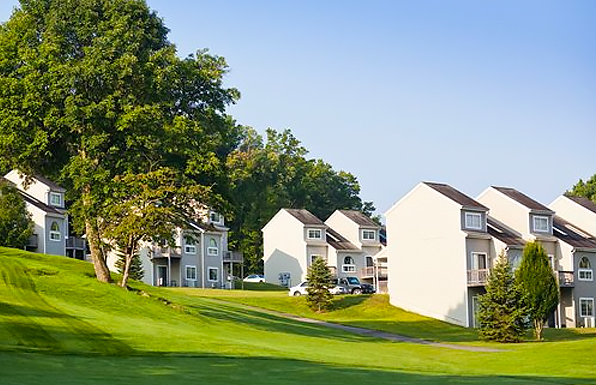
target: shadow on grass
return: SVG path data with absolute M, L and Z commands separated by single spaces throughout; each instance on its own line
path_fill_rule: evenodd
M 245 282 L 237 280 L 238 281 L 234 281 L 234 288 L 238 290 L 259 291 L 269 291 L 286 292 L 289 290 L 286 288 L 281 286 L 263 282 L 259 283 L 255 282 Z
M 367 295 L 347 295 L 343 296 L 337 297 L 333 299 L 331 311 L 343 310 L 344 309 L 358 305 L 366 301 L 371 296 Z
M 473 385 L 477 384 L 514 385 L 572 384 L 594 384 L 593 380 L 572 378 L 528 376 L 468 376 L 416 373 L 389 370 L 328 365 L 291 359 L 212 356 L 163 356 L 159 355 L 120 357 L 75 356 L 6 352 L 0 354 L 2 385 L 39 385 L 41 378 L 44 385 L 64 384 L 65 383 L 82 385 L 93 384 L 127 385 L 138 384 L 148 385 L 165 384 L 216 384 L 287 385 L 322 384 L 329 385 L 364 384 L 384 385 L 405 384 L 422 384 L 426 385 L 451 384 Z
M 305 336 L 339 340 L 353 342 L 365 341 L 370 341 L 371 337 L 362 336 L 310 323 L 306 323 L 281 316 L 261 311 L 248 309 L 232 305 L 228 305 L 221 303 L 205 303 L 198 307 L 190 307 L 203 317 L 226 321 L 247 325 L 253 328 L 273 332 L 288 333 Z
M 440 321 L 432 320 L 400 321 L 399 322 L 389 321 L 363 320 L 352 322 L 342 321 L 342 324 L 369 329 L 378 330 L 405 336 L 424 339 L 425 340 L 440 342 L 473 342 L 479 340 L 477 331 L 473 329 L 462 328 L 456 326 L 446 325 Z

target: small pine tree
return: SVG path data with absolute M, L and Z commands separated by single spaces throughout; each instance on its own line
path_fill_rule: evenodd
M 533 325 L 536 339 L 541 341 L 543 328 L 548 317 L 556 308 L 559 302 L 559 287 L 553 271 L 551 267 L 545 249 L 537 242 L 529 242 L 524 249 L 522 260 L 519 268 L 516 273 L 516 279 L 523 291 L 529 319 Z
M 138 281 L 142 280 L 144 276 L 144 272 L 141 260 L 138 254 L 135 254 L 132 259 L 129 274 L 130 279 L 138 280 Z M 115 266 L 120 274 L 122 274 L 124 269 L 125 260 L 125 256 L 121 255 L 116 262 Z
M 329 288 L 331 279 L 331 275 L 326 262 L 323 258 L 317 257 L 309 268 L 306 278 L 309 284 L 307 291 L 306 301 L 310 308 L 319 312 L 326 310 L 330 307 L 332 295 L 329 291 Z
M 486 293 L 478 298 L 480 307 L 478 315 L 480 326 L 480 335 L 481 339 L 502 342 L 519 342 L 523 337 L 527 326 L 526 321 L 526 314 L 524 303 L 523 292 L 516 282 L 509 263 L 506 257 L 502 254 L 499 256 L 496 264 L 492 270 L 486 286 Z

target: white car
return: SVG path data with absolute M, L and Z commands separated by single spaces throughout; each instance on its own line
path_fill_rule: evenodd
M 309 294 L 307 293 L 308 283 L 307 281 L 303 281 L 298 285 L 290 288 L 289 291 L 288 295 L 291 296 L 297 296 Z M 331 294 L 337 295 L 342 294 L 348 294 L 348 292 L 345 287 L 341 286 L 334 286 L 328 289 Z
M 258 283 L 265 282 L 265 278 L 263 275 L 255 274 L 251 274 L 243 279 L 244 282 L 253 282 Z

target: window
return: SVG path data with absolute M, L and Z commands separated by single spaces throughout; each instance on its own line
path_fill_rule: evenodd
M 214 267 L 209 267 L 208 270 L 208 280 L 212 282 L 217 282 L 218 280 L 218 268 Z
M 376 240 L 376 231 L 372 230 L 363 230 L 362 233 L 362 239 L 365 240 Z
M 584 257 L 580 260 L 579 264 L 578 273 L 578 279 L 584 281 L 593 281 L 593 271 L 591 267 L 590 261 L 585 257 Z
M 323 258 L 323 256 L 314 254 L 310 256 L 310 261 L 311 265 L 315 262 L 316 258 Z
M 472 258 L 472 270 L 486 270 L 488 269 L 488 265 L 487 254 L 485 253 L 472 252 L 471 254 Z
M 580 307 L 580 317 L 594 317 L 594 299 L 592 298 L 581 298 L 579 299 Z
M 354 260 L 351 256 L 347 256 L 345 257 L 344 258 L 342 268 L 342 272 L 347 273 L 354 272 L 356 271 L 356 267 L 354 261 Z
M 555 266 L 555 260 L 554 255 L 550 254 L 548 256 L 549 264 L 553 270 L 554 271 L 556 271 Z
M 60 241 L 61 239 L 61 234 L 60 227 L 56 221 L 55 221 L 51 223 L 49 235 L 50 236 L 50 240 L 55 241 Z
M 211 238 L 209 242 L 209 246 L 207 250 L 207 254 L 211 256 L 217 256 L 218 254 L 218 248 L 217 243 L 215 239 Z
M 211 212 L 210 215 L 210 221 L 216 223 L 220 223 L 221 219 L 219 213 L 215 212 Z
M 482 222 L 482 214 L 480 213 L 474 213 L 466 212 L 465 215 L 465 223 L 464 227 L 468 229 L 482 230 L 483 229 Z
M 62 194 L 53 192 L 50 192 L 49 196 L 50 200 L 50 205 L 55 206 L 62 207 Z
M 534 216 L 533 219 L 533 227 L 535 232 L 549 232 L 549 218 L 545 216 Z
M 190 254 L 196 254 L 197 249 L 196 248 L 196 242 L 193 238 L 187 237 L 189 238 L 185 238 L 185 253 Z
M 308 239 L 322 239 L 322 230 L 320 229 L 308 229 L 307 235 Z
M 187 265 L 186 268 L 186 279 L 188 280 L 195 281 L 197 278 L 197 270 L 196 266 L 191 266 Z
M 374 261 L 372 257 L 370 256 L 366 256 L 366 266 L 369 267 L 373 267 L 374 265 Z

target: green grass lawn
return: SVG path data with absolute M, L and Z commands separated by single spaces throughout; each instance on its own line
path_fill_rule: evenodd
M 97 283 L 90 264 L 61 257 L 53 257 L 0 248 L 0 384 L 180 384 L 201 382 L 207 384 L 344 384 L 348 382 L 388 384 L 404 383 L 419 384 L 572 384 L 596 383 L 596 339 L 591 333 L 580 335 L 567 331 L 550 335 L 551 342 L 499 346 L 503 350 L 496 353 L 478 353 L 404 343 L 395 343 L 295 321 L 242 306 L 240 302 L 298 314 L 313 316 L 300 298 L 289 297 L 282 292 L 268 291 L 233 291 L 154 288 L 135 283 L 137 291 L 127 292 L 115 286 Z M 473 332 L 404 312 L 389 306 L 385 296 L 337 297 L 336 310 L 320 317 L 333 321 L 393 331 L 443 341 L 467 342 L 476 337 Z

